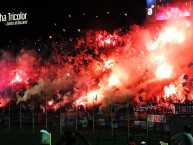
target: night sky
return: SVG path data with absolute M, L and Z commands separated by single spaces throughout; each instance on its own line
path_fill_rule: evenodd
M 133 24 L 137 24 L 141 25 L 145 20 L 146 4 L 146 0 L 103 0 L 93 1 L 83 0 L 79 1 L 71 0 L 52 0 L 41 2 L 37 0 L 2 0 L 0 6 L 0 13 L 3 14 L 11 12 L 17 13 L 22 12 L 27 12 L 28 25 L 22 25 L 6 26 L 2 21 L 0 24 L 0 44 L 4 44 L 11 40 L 11 41 L 25 39 L 35 39 L 39 36 L 45 36 L 55 34 L 62 33 L 68 37 L 72 36 L 76 36 L 77 29 L 83 30 L 92 29 L 104 29 L 109 31 L 113 31 L 114 29 L 128 27 Z

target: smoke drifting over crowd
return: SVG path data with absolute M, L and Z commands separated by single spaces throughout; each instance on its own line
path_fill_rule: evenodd
M 16 55 L 10 52 L 3 50 L 1 52 L 1 59 L 0 64 L 1 68 L 0 77 L 0 107 L 4 107 L 8 104 L 10 100 L 25 101 L 29 101 L 35 99 L 39 104 L 43 103 L 46 99 L 54 102 L 54 109 L 58 109 L 58 102 L 62 102 L 62 105 L 69 103 L 76 105 L 80 104 L 90 106 L 94 102 L 98 104 L 106 105 L 111 103 L 111 98 L 114 101 L 121 102 L 127 99 L 133 99 L 142 96 L 146 99 L 157 97 L 157 102 L 162 97 L 166 99 L 171 98 L 175 103 L 175 100 L 182 102 L 187 92 L 191 101 L 193 98 L 192 93 L 193 87 L 191 82 L 193 65 L 193 59 L 192 48 L 193 44 L 192 39 L 193 36 L 192 29 L 193 20 L 181 18 L 163 22 L 147 23 L 143 26 L 134 25 L 127 29 L 130 30 L 122 34 L 120 29 L 115 30 L 112 34 L 104 30 L 94 30 L 86 32 L 86 40 L 78 40 L 79 45 L 74 45 L 73 50 L 70 50 L 61 37 L 59 41 L 54 39 L 55 36 L 49 38 L 46 42 L 39 40 L 34 47 L 39 49 L 27 49 L 26 45 L 22 47 L 20 53 Z

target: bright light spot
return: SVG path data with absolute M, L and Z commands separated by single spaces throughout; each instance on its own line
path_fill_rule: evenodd
M 17 74 L 16 73 L 15 81 L 20 82 L 22 81 L 21 77 Z
M 186 26 L 189 27 L 191 26 L 191 23 L 187 22 L 186 21 Z
M 152 43 L 151 48 L 150 46 L 149 50 L 155 50 L 159 45 L 158 46 L 158 41 L 154 41 L 156 42 Z
M 86 103 L 85 98 L 86 97 L 80 97 L 80 98 L 76 100 L 76 105 L 81 105 L 85 106 Z
M 111 42 L 110 38 L 109 38 L 105 40 L 105 43 L 110 44 Z
M 172 73 L 172 68 L 168 65 L 165 64 L 158 66 L 155 73 L 157 78 L 160 79 L 166 79 L 171 77 Z
M 165 96 L 168 97 L 173 94 L 176 94 L 176 89 L 174 85 L 172 84 L 168 85 L 170 86 L 165 86 L 164 88 Z
M 108 80 L 110 86 L 117 86 L 121 83 L 120 82 L 116 75 L 112 74 L 111 74 L 109 78 L 109 82 Z
M 107 70 L 105 69 L 110 69 L 111 67 L 115 62 L 115 60 L 114 59 L 110 59 L 104 62 L 104 67 L 103 71 Z
M 164 62 L 165 58 L 164 56 L 156 56 L 156 59 L 159 63 Z
M 90 92 L 86 95 L 89 97 L 93 97 L 91 98 L 96 97 L 97 93 L 97 91 L 95 90 Z
M 180 44 L 181 43 L 185 40 L 184 34 L 176 28 L 174 27 L 171 27 L 167 28 L 164 32 L 160 34 L 160 38 L 162 42 L 167 42 L 165 43 L 170 42 L 176 43 L 176 42 Z
M 49 106 L 52 106 L 53 104 L 53 100 L 49 100 L 48 103 Z
M 97 93 L 97 91 L 95 90 L 90 92 L 87 94 L 88 99 L 87 97 L 88 101 L 89 102 L 91 102 L 89 103 L 93 102 L 93 99 L 96 99 Z
M 15 77 L 11 82 L 11 83 L 20 82 L 22 82 L 22 79 L 17 73 Z

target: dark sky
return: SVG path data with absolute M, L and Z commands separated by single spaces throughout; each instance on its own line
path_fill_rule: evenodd
M 6 41 L 11 40 L 27 38 L 34 38 L 40 36 L 45 36 L 51 34 L 55 34 L 61 32 L 67 35 L 75 35 L 78 29 L 102 29 L 106 29 L 111 31 L 119 27 L 126 27 L 134 23 L 139 24 L 143 23 L 145 17 L 145 13 L 146 1 L 144 0 L 100 0 L 96 1 L 90 0 L 81 0 L 77 1 L 73 0 L 49 0 L 45 1 L 31 0 L 1 0 L 0 11 L 1 14 L 6 14 L 10 12 L 18 13 L 21 12 L 27 12 L 28 25 L 12 26 L 7 26 L 2 22 L 0 22 L 0 43 L 8 42 Z M 61 31 L 65 29 L 65 32 Z M 70 19 L 69 14 L 71 17 Z M 106 13 L 109 12 L 109 14 Z M 98 18 L 95 17 L 98 16 Z

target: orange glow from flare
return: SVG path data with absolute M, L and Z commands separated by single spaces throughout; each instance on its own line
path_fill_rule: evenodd
M 52 101 L 54 100 L 49 100 L 48 103 L 49 106 L 52 106 L 54 102 Z
M 82 96 L 76 100 L 76 106 L 79 105 L 84 105 L 82 106 L 91 105 L 95 102 L 93 102 L 94 100 L 98 102 L 97 100 L 98 100 L 97 94 L 97 90 L 93 90 L 95 91 L 92 91 L 88 93 L 87 92 L 87 96 Z
M 176 94 L 176 87 L 172 84 L 168 85 L 170 86 L 165 86 L 164 88 L 165 96 L 168 97 L 173 94 Z
M 85 106 L 87 101 L 86 102 L 85 97 L 80 97 L 80 98 L 76 100 L 76 107 L 77 105 L 81 105 Z
M 9 101 L 10 100 L 5 99 L 1 97 L 0 98 L 0 108 L 3 107 L 5 107 Z
M 110 86 L 117 86 L 121 83 L 120 82 L 118 78 L 115 74 L 111 74 L 109 78 L 109 82 L 108 80 Z
M 115 60 L 114 59 L 110 59 L 104 62 L 104 67 L 103 71 L 107 70 L 105 69 L 110 69 L 111 67 L 115 62 Z
M 162 54 L 161 56 L 157 56 L 156 59 L 159 63 L 160 63 L 164 62 L 165 58 Z
M 181 30 L 180 32 L 176 27 L 170 27 L 164 30 L 166 31 L 160 34 L 160 38 L 162 42 L 172 42 L 179 43 L 179 44 L 183 42 L 185 39 L 184 34 Z
M 172 74 L 172 70 L 171 66 L 167 65 L 168 64 L 165 64 L 158 66 L 156 70 L 156 74 L 155 72 L 157 78 L 161 79 L 165 79 L 170 78 Z
M 21 77 L 20 78 L 19 74 L 16 74 L 15 78 L 11 81 L 11 83 L 20 82 L 22 82 L 23 81 Z
M 169 26 L 171 27 L 166 27 L 163 32 L 161 32 L 156 41 L 154 41 L 149 49 L 151 50 L 155 50 L 160 47 L 160 43 L 162 45 L 168 43 L 175 43 L 180 44 L 184 42 L 186 37 L 185 36 L 186 33 L 182 30 L 184 29 L 178 29 L 180 28 L 173 26 Z M 186 27 L 189 27 L 189 23 L 187 21 Z
M 110 44 L 111 43 L 111 39 L 109 38 L 108 37 L 105 41 L 105 43 Z
M 97 91 L 95 90 L 93 91 L 92 91 L 87 94 L 88 100 L 89 103 L 93 102 L 93 99 L 96 99 L 97 93 Z

